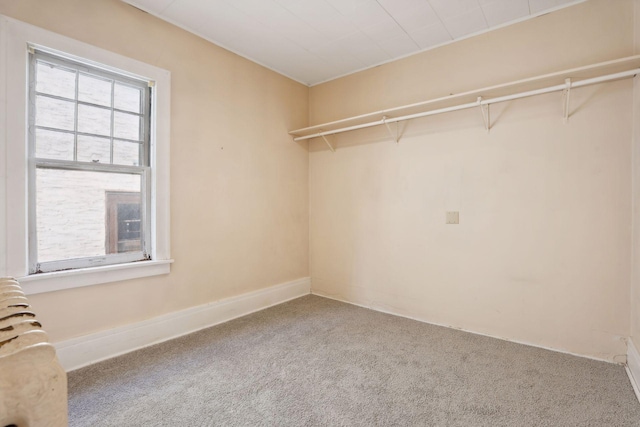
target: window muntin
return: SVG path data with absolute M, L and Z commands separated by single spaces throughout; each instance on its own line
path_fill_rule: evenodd
M 112 264 L 150 259 L 150 131 L 150 101 L 151 91 L 149 83 L 37 50 L 30 55 L 29 126 L 30 147 L 29 178 L 29 265 L 30 273 Z M 139 233 L 139 243 L 123 245 L 115 252 L 109 250 L 109 236 L 115 235 L 106 216 L 108 194 L 115 192 L 137 193 L 138 207 L 129 207 L 138 213 L 139 217 L 135 225 Z

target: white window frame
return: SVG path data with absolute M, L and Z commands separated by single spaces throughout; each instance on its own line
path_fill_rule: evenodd
M 170 102 L 170 72 L 159 68 L 43 29 L 5 16 L 0 15 L 0 276 L 13 276 L 18 278 L 27 293 L 32 294 L 169 273 L 171 260 L 170 255 L 169 182 Z M 150 141 L 151 183 L 151 260 L 136 262 L 29 275 L 28 146 L 29 45 L 117 73 L 125 72 L 132 77 L 152 82 L 155 94 L 151 108 L 151 123 L 152 133 Z

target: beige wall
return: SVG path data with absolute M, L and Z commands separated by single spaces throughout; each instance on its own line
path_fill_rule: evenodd
M 633 88 L 633 136 L 632 159 L 633 178 L 632 179 L 632 227 L 633 231 L 632 236 L 633 240 L 632 261 L 631 302 L 631 337 L 636 347 L 640 347 L 640 102 L 640 82 L 636 76 Z M 635 22 L 634 29 L 634 50 L 636 54 L 640 54 L 640 0 L 634 0 L 634 18 Z
M 622 361 L 630 331 L 631 219 L 632 80 L 628 80 L 573 90 L 570 124 L 563 124 L 560 92 L 492 106 L 493 130 L 487 136 L 479 111 L 470 110 L 406 122 L 399 145 L 390 142 L 383 127 L 335 136 L 336 153 L 329 152 L 322 141 L 310 142 L 310 254 L 313 292 L 440 324 L 613 361 Z M 593 1 L 310 88 L 310 124 L 334 119 L 633 54 L 633 1 Z M 445 225 L 445 211 L 460 211 L 460 225 Z
M 169 70 L 172 74 L 171 125 L 171 252 L 175 262 L 170 275 L 35 295 L 29 298 L 54 342 L 129 323 L 308 276 L 308 153 L 305 144 L 292 144 L 286 130 L 307 125 L 308 88 L 209 43 L 117 0 L 0 0 L 0 13 L 141 61 Z

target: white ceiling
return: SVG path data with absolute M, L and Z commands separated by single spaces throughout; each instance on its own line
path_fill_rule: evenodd
M 181 27 L 212 42 L 302 83 L 312 85 L 506 25 L 534 17 L 587 0 L 122 0 Z

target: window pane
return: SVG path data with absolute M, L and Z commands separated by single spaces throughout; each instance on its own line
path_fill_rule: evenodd
M 75 71 L 71 71 L 57 67 L 47 63 L 37 62 L 36 67 L 36 91 L 66 98 L 75 99 L 75 93 L 76 75 Z
M 84 105 L 78 105 L 78 131 L 81 132 L 109 136 L 111 131 L 111 110 L 101 108 Z
M 84 74 L 79 74 L 79 88 L 78 99 L 81 101 L 111 107 L 111 91 L 112 81 L 98 78 L 90 77 Z
M 141 189 L 141 175 L 49 169 L 37 168 L 36 173 L 36 216 L 38 262 L 43 262 L 104 255 L 108 252 L 109 245 L 122 248 L 126 251 L 140 251 L 140 234 L 135 234 L 135 227 L 141 225 L 139 210 L 137 216 L 134 207 L 118 217 L 118 202 L 109 206 L 107 202 L 108 194 L 114 192 L 140 193 Z M 137 201 L 126 200 L 129 205 Z M 119 231 L 124 226 L 124 235 Z
M 73 134 L 52 131 L 41 129 L 36 129 L 36 157 L 39 158 L 63 160 L 73 160 L 74 154 L 74 138 Z
M 140 140 L 140 116 L 118 112 L 114 112 L 114 137 L 135 140 Z
M 139 113 L 141 112 L 141 91 L 140 89 L 116 83 L 115 86 L 115 91 L 114 108 Z
M 141 251 L 142 244 L 141 237 L 142 230 L 141 211 L 141 200 L 139 192 L 108 191 L 106 196 L 107 214 L 107 253 L 117 253 Z
M 102 138 L 79 135 L 78 136 L 77 161 L 109 164 L 111 155 L 110 153 L 111 149 L 110 139 L 106 138 Z
M 113 158 L 113 164 L 140 166 L 140 144 L 123 141 L 118 141 L 114 141 Z
M 36 98 L 36 125 L 66 130 L 74 130 L 75 104 L 72 102 L 64 101 L 38 95 Z

